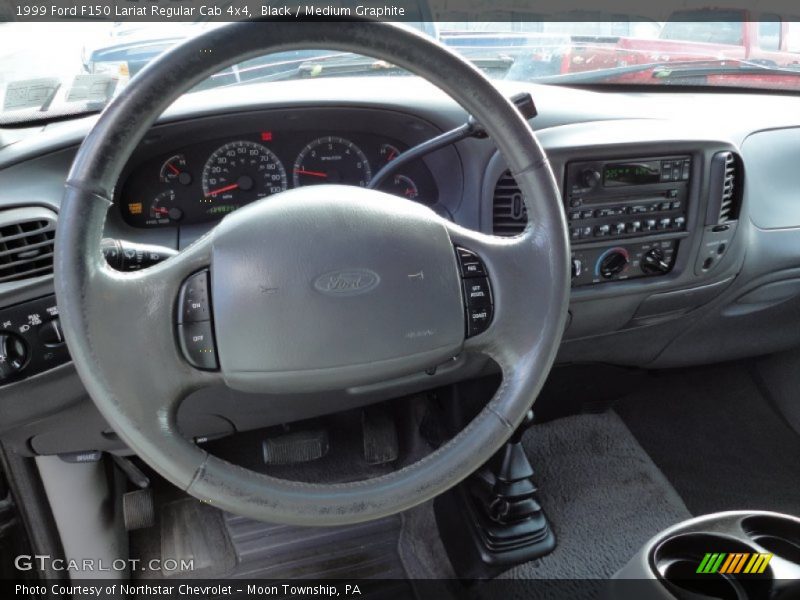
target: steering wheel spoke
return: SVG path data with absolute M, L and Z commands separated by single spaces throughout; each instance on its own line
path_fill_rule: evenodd
M 535 225 L 528 227 L 521 235 L 513 237 L 492 236 L 450 224 L 448 230 L 454 245 L 474 253 L 480 262 L 490 289 L 491 301 L 478 300 L 472 307 L 469 292 L 471 282 L 482 281 L 483 277 L 465 278 L 464 296 L 468 335 L 470 328 L 470 319 L 488 314 L 488 322 L 483 326 L 484 330 L 468 338 L 465 348 L 485 353 L 498 362 L 506 375 L 531 348 L 531 332 L 541 332 L 541 339 L 547 339 L 550 334 L 548 328 L 560 322 L 562 306 L 554 306 L 548 300 L 548 287 L 560 273 L 554 272 L 554 241 L 548 231 Z

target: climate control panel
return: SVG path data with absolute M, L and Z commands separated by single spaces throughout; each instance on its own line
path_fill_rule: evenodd
M 589 249 L 577 249 L 572 251 L 572 287 L 661 275 L 669 273 L 673 268 L 679 240 L 665 240 L 636 243 L 624 243 L 608 247 Z

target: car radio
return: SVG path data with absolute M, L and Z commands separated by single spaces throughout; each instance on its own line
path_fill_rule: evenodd
M 575 162 L 567 164 L 565 191 L 565 202 L 571 243 L 573 247 L 573 285 L 584 285 L 613 280 L 662 275 L 671 271 L 677 248 L 677 240 L 662 241 L 671 234 L 685 231 L 692 161 L 689 155 L 663 156 L 665 157 Z M 660 243 L 618 243 L 627 238 L 645 238 L 657 235 Z M 609 245 L 598 244 L 606 240 L 614 240 Z M 587 249 L 580 249 L 586 243 Z

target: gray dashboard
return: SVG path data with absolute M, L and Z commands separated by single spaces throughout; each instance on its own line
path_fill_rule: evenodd
M 607 92 L 507 83 L 508 94 L 526 90 L 532 93 L 540 115 L 530 122 L 547 152 L 566 199 L 569 164 L 670 156 L 691 157 L 691 177 L 686 180 L 685 226 L 679 231 L 654 232 L 661 241 L 673 241 L 674 253 L 668 271 L 656 277 L 615 279 L 573 288 L 569 322 L 559 355 L 560 363 L 596 362 L 655 368 L 702 364 L 778 351 L 800 344 L 800 214 L 796 170 L 800 153 L 800 98 L 779 95 Z M 186 96 L 170 108 L 131 161 L 132 166 L 146 156 L 164 154 L 196 136 L 214 139 L 213 128 L 239 129 L 292 114 L 313 115 L 330 134 L 382 135 L 409 146 L 465 122 L 464 112 L 430 85 L 412 78 L 371 78 L 353 83 L 342 80 L 317 80 L 246 86 L 232 94 L 216 89 Z M 0 387 L 0 437 L 22 452 L 48 454 L 98 449 L 125 451 L 94 409 L 69 363 Z M 0 147 L 0 213 L 11 208 L 37 205 L 57 213 L 63 186 L 74 153 L 95 120 L 89 117 L 13 134 L 13 143 Z M 470 139 L 424 158 L 438 191 L 438 210 L 461 225 L 489 232 L 493 230 L 495 190 L 507 167 L 489 140 Z M 202 438 L 281 422 L 282 409 L 297 399 L 250 396 L 220 388 L 201 391 L 185 401 L 180 414 L 186 435 Z M 378 386 L 335 392 L 338 408 L 356 406 L 492 372 L 493 366 L 481 357 L 464 355 L 437 369 L 435 375 L 422 373 Z M 736 184 L 742 192 L 736 214 L 722 239 L 705 217 L 716 193 L 715 155 L 732 152 L 740 162 Z M 113 206 L 106 221 L 108 237 L 181 248 L 212 225 L 144 228 L 130 226 Z M 0 310 L 53 294 L 50 275 L 0 286 Z M 575 250 L 593 255 L 608 247 L 649 242 L 651 236 L 630 234 L 623 241 L 598 239 L 576 241 Z M 319 402 L 309 402 L 309 416 L 323 412 Z M 0 144 L 12 135 L 0 131 Z M 713 267 L 700 268 L 713 255 Z M 220 412 L 221 400 L 230 408 Z

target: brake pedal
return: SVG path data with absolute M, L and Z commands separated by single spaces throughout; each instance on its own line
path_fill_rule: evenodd
M 396 425 L 389 411 L 382 407 L 373 407 L 362 411 L 363 444 L 365 461 L 371 465 L 378 465 L 393 462 L 399 457 L 399 446 Z
M 265 440 L 262 445 L 263 459 L 266 465 L 283 465 L 313 461 L 323 457 L 329 452 L 329 438 L 327 430 L 319 430 L 294 432 Z

